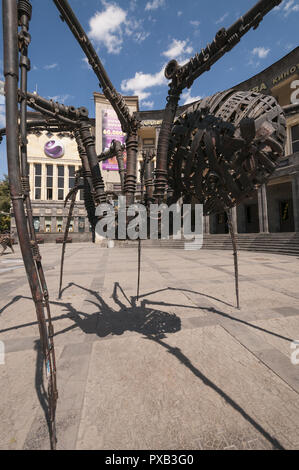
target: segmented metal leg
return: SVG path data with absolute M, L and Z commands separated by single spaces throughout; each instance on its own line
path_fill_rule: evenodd
M 62 293 L 63 270 L 64 266 L 64 260 L 67 240 L 68 238 L 71 220 L 76 200 L 77 193 L 79 188 L 79 181 L 80 177 L 78 173 L 76 174 L 74 190 L 72 190 L 71 201 L 69 212 L 66 225 L 65 230 L 62 248 L 60 274 L 59 291 L 58 298 L 61 299 Z M 68 195 L 65 202 L 65 206 L 66 204 L 68 199 Z
M 137 301 L 139 300 L 140 288 L 140 284 L 141 266 L 141 240 L 139 237 L 138 242 L 138 271 L 137 288 Z
M 7 156 L 11 198 L 15 217 L 20 246 L 36 312 L 39 328 L 41 343 L 45 364 L 48 383 L 50 434 L 51 448 L 56 449 L 56 431 L 55 422 L 56 404 L 58 396 L 56 382 L 56 369 L 54 345 L 53 340 L 54 332 L 51 320 L 48 292 L 41 263 L 41 259 L 35 235 L 29 192 L 27 153 L 26 118 L 26 108 L 27 72 L 29 68 L 29 62 L 27 57 L 29 20 L 31 16 L 31 3 L 27 0 L 20 0 L 17 7 L 17 1 L 3 0 L 4 65 L 6 99 Z M 18 111 L 18 47 L 20 48 L 21 58 L 21 87 L 22 97 L 20 117 L 21 141 L 21 163 L 19 153 L 19 140 L 15 137 L 19 134 Z M 18 20 L 22 29 L 18 36 Z
M 138 243 L 138 267 L 137 288 L 137 295 L 136 297 L 137 301 L 139 300 L 140 288 L 141 266 L 141 253 L 142 243 L 140 238 L 139 236 Z M 144 203 L 144 180 L 145 160 L 145 154 L 143 154 L 143 162 L 140 169 L 141 192 L 141 203 Z
M 238 268 L 238 256 L 237 245 L 234 228 L 232 221 L 232 210 L 230 209 L 226 211 L 228 220 L 228 225 L 233 247 L 234 264 L 235 274 L 235 288 L 236 292 L 237 308 L 240 309 L 239 294 L 239 289 Z

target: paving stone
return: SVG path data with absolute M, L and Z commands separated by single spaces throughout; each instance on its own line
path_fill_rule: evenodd
M 142 252 L 141 297 L 136 301 L 136 282 L 137 254 L 135 249 L 107 249 L 87 244 L 67 246 L 63 298 L 57 299 L 60 251 L 55 244 L 41 247 L 49 289 L 57 355 L 58 385 L 57 427 L 58 449 L 223 449 L 228 450 L 299 449 L 299 368 L 290 362 L 290 343 L 299 336 L 298 293 L 299 268 L 297 260 L 275 255 L 260 258 L 254 253 L 240 252 L 240 281 L 241 311 L 235 309 L 234 276 L 231 252 L 201 250 L 192 253 L 182 250 L 147 250 Z M 16 269 L 20 255 L 17 248 L 16 254 L 9 256 L 9 263 L 0 264 L 0 269 L 11 267 L 12 271 L 0 272 L 0 339 L 6 346 L 5 364 L 0 366 L 1 420 L 0 449 L 49 449 L 49 432 L 45 418 L 46 398 L 41 372 L 41 358 L 37 348 L 38 330 L 35 311 L 23 269 Z M 277 272 L 281 262 L 283 269 Z

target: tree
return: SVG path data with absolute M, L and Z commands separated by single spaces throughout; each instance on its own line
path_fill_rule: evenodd
M 11 204 L 9 186 L 9 180 L 7 175 L 3 175 L 5 176 L 0 181 L 0 232 L 9 231 L 10 229 L 10 208 Z

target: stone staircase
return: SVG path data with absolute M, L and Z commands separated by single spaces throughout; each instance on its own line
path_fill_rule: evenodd
M 248 234 L 238 234 L 237 239 L 238 249 L 241 250 L 259 252 L 265 252 L 298 256 L 299 256 L 299 232 L 295 233 Z M 182 249 L 191 250 L 198 250 L 201 244 L 196 245 L 187 241 L 170 239 L 168 240 L 142 240 L 142 248 Z M 215 250 L 232 250 L 231 238 L 229 234 L 215 235 L 206 235 L 205 233 L 204 237 L 202 249 Z M 126 248 L 137 248 L 137 241 L 126 240 L 124 241 L 115 241 L 115 246 Z
M 278 233 L 264 234 L 238 234 L 237 239 L 238 249 L 242 250 L 260 252 L 266 252 L 299 256 L 299 233 Z M 215 249 L 221 250 L 226 249 L 231 249 L 231 240 L 229 235 L 206 235 L 204 238 L 204 243 L 203 248 L 212 250 Z

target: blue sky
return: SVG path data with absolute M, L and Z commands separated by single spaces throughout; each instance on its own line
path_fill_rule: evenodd
M 167 94 L 167 84 L 163 72 L 166 62 L 175 57 L 181 64 L 212 41 L 218 29 L 229 26 L 240 16 L 255 4 L 255 0 L 183 0 L 120 0 L 116 1 L 96 0 L 68 0 L 92 41 L 116 89 L 126 95 L 139 94 L 141 110 L 164 108 Z M 37 90 L 42 96 L 63 102 L 68 105 L 85 106 L 89 109 L 90 117 L 94 117 L 93 92 L 100 91 L 97 78 L 84 59 L 84 55 L 73 37 L 66 24 L 61 21 L 54 4 L 51 0 L 32 0 L 33 14 L 30 29 L 32 40 L 30 47 L 30 56 L 32 67 L 29 77 L 29 91 Z M 234 49 L 213 66 L 212 70 L 198 79 L 191 88 L 182 95 L 181 105 L 230 87 L 261 71 L 282 57 L 299 44 L 298 38 L 299 3 L 295 0 L 284 0 L 280 6 L 266 16 L 256 31 L 250 31 Z M 3 142 L 0 146 L 0 177 L 6 170 L 5 147 Z M 3 97 L 0 97 L 0 126 L 2 127 L 4 119 Z M 3 80 L 3 51 L 1 46 L 0 55 L 0 80 Z

